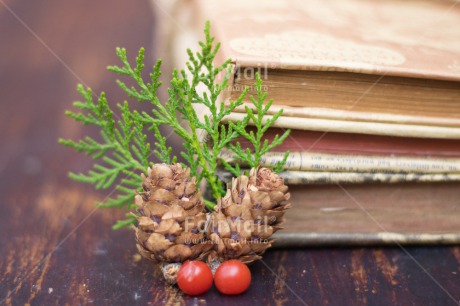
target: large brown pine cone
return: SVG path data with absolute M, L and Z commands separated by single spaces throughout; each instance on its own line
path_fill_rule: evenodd
M 145 258 L 158 263 L 180 263 L 186 260 L 201 259 L 208 254 L 212 246 L 206 238 L 202 229 L 205 227 L 206 217 L 202 195 L 196 186 L 195 178 L 190 178 L 190 168 L 183 169 L 180 164 L 167 165 L 163 164 L 157 164 L 148 171 L 148 177 L 143 176 L 143 192 L 135 196 L 135 202 L 138 207 L 138 212 L 140 216 L 136 216 L 138 224 L 135 228 L 137 247 L 140 254 Z
M 226 196 L 218 200 L 215 210 L 211 215 L 208 230 L 208 234 L 214 245 L 214 249 L 208 258 L 208 262 L 237 259 L 247 264 L 261 258 L 261 254 L 274 242 L 269 237 L 280 228 L 284 221 L 283 215 L 290 205 L 285 203 L 290 197 L 287 187 L 281 177 L 268 168 L 258 168 L 251 169 L 249 177 L 243 176 L 233 179 L 231 189 L 227 190 Z

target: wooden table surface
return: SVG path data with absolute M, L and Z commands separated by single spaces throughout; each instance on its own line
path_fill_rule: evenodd
M 96 91 L 107 90 L 111 102 L 121 102 L 124 96 L 114 85 L 115 75 L 105 71 L 106 65 L 118 63 L 114 53 L 115 46 L 125 46 L 132 55 L 141 46 L 145 46 L 153 57 L 152 45 L 153 15 L 147 0 L 124 1 L 118 0 L 44 1 L 0 0 L 0 290 L 0 304 L 13 305 L 124 305 L 133 304 L 146 305 L 436 305 L 456 305 L 460 299 L 460 247 L 318 248 L 272 250 L 265 255 L 263 260 L 252 265 L 253 285 L 244 295 L 233 297 L 221 295 L 214 289 L 200 297 L 190 297 L 165 284 L 149 263 L 136 257 L 133 233 L 128 230 L 112 231 L 109 226 L 123 213 L 95 208 L 94 202 L 104 198 L 106 193 L 93 191 L 90 187 L 70 181 L 66 175 L 68 170 L 87 170 L 92 163 L 89 159 L 57 144 L 57 137 L 76 138 L 88 132 L 62 115 L 78 97 L 75 90 L 77 82 L 84 82 Z

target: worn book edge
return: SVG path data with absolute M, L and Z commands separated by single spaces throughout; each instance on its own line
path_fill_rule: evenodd
M 283 116 L 287 117 L 304 118 L 312 118 L 351 121 L 387 123 L 391 123 L 415 125 L 432 126 L 460 127 L 460 120 L 449 118 L 427 117 L 392 114 L 365 112 L 361 112 L 349 110 L 339 110 L 327 108 L 297 107 L 282 105 L 272 105 L 267 112 L 268 115 L 273 115 L 283 109 Z M 250 108 L 256 113 L 258 112 L 251 103 L 244 102 L 244 104 L 234 109 L 234 113 L 246 113 L 246 107 Z M 229 103 L 228 96 L 225 103 Z
M 313 185 L 336 184 L 352 184 L 375 183 L 384 183 L 391 184 L 413 182 L 421 183 L 438 182 L 460 182 L 460 173 L 454 173 L 431 174 L 417 173 L 380 173 L 350 172 L 332 172 L 310 171 L 292 171 L 290 170 L 279 173 L 287 185 Z M 217 175 L 220 180 L 228 183 L 232 181 L 233 176 L 230 172 L 223 169 L 217 169 Z
M 352 121 L 310 118 L 305 118 L 281 116 L 271 125 L 274 127 L 318 131 L 363 134 L 404 137 L 425 138 L 452 139 L 460 139 L 460 129 L 451 127 L 430 126 L 407 124 L 386 123 L 378 122 L 370 122 Z M 231 113 L 223 119 L 223 123 L 242 121 L 247 114 L 239 113 Z M 274 116 L 264 116 L 263 123 Z
M 283 169 L 288 170 L 330 172 L 354 172 L 377 173 L 422 173 L 426 174 L 435 173 L 460 173 L 460 158 L 434 158 L 412 157 L 373 156 L 360 155 L 330 154 L 307 152 L 290 152 Z M 274 166 L 284 158 L 285 152 L 280 152 L 272 151 L 263 155 L 260 163 L 264 166 Z M 229 149 L 224 148 L 218 156 L 230 164 L 235 164 L 237 160 L 234 153 Z M 240 166 L 247 166 L 245 163 Z
M 342 245 L 347 246 L 392 245 L 413 245 L 417 244 L 426 245 L 436 245 L 440 244 L 447 245 L 460 244 L 460 232 L 446 233 L 406 233 L 390 232 L 368 233 L 360 233 L 356 232 L 350 233 L 320 232 L 303 232 L 299 231 L 294 233 L 277 232 L 272 236 L 275 240 L 273 247 L 277 248 L 296 247 L 327 246 L 337 246 Z

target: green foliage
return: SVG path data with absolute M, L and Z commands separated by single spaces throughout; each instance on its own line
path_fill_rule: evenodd
M 129 63 L 126 56 L 126 50 L 118 48 L 117 53 L 123 64 L 123 67 L 109 66 L 108 70 L 124 75 L 130 76 L 137 83 L 137 88 L 127 86 L 123 81 L 118 81 L 119 86 L 131 97 L 135 98 L 141 102 L 147 101 L 151 103 L 153 108 L 151 113 L 143 112 L 137 116 L 138 120 L 155 132 L 158 139 L 159 135 L 158 125 L 164 124 L 172 127 L 174 132 L 184 140 L 184 150 L 180 153 L 191 169 L 191 176 L 197 176 L 197 181 L 206 180 L 214 198 L 216 199 L 225 193 L 224 187 L 215 175 L 219 152 L 238 136 L 238 133 L 231 128 L 226 129 L 220 125 L 220 120 L 242 104 L 247 91 L 243 91 L 240 97 L 225 107 L 223 102 L 218 103 L 218 98 L 221 92 L 227 88 L 231 71 L 227 67 L 230 60 L 215 68 L 213 63 L 220 44 L 213 45 L 214 38 L 210 34 L 208 22 L 205 28 L 205 41 L 199 43 L 201 50 L 197 53 L 187 50 L 189 58 L 187 65 L 187 72 L 183 70 L 173 72 L 173 77 L 168 91 L 169 97 L 164 106 L 158 99 L 156 91 L 159 86 L 154 82 L 145 84 L 140 74 L 143 67 L 144 49 L 140 51 L 136 61 L 136 67 L 132 68 Z M 199 134 L 201 130 L 206 131 L 212 140 L 211 148 L 199 138 Z M 156 63 L 151 79 L 155 80 L 159 74 L 160 61 Z M 192 104 L 199 104 L 204 110 L 205 115 L 201 118 Z M 205 86 L 203 94 L 196 90 L 197 86 Z M 171 152 L 156 152 L 164 158 Z M 218 74 L 223 74 L 221 82 L 217 82 Z M 188 125 L 189 129 L 184 127 Z
M 93 184 L 98 189 L 106 189 L 110 187 L 118 180 L 119 182 L 116 187 L 119 196 L 106 199 L 105 203 L 98 203 L 103 207 L 120 207 L 127 205 L 128 210 L 133 208 L 133 198 L 135 194 L 135 190 L 139 190 L 142 182 L 139 172 L 145 172 L 149 166 L 150 144 L 146 141 L 147 137 L 143 132 L 144 125 L 137 113 L 130 110 L 127 102 L 118 106 L 121 112 L 121 119 L 115 122 L 114 113 L 110 108 L 104 93 L 101 93 L 95 104 L 91 89 L 84 89 L 82 85 L 78 85 L 77 90 L 83 96 L 83 101 L 74 102 L 74 106 L 83 112 L 77 113 L 66 111 L 67 115 L 77 121 L 81 122 L 85 125 L 93 125 L 99 127 L 100 131 L 101 141 L 97 141 L 90 137 L 86 137 L 78 142 L 60 139 L 60 143 L 73 148 L 90 156 L 99 161 L 87 174 L 79 173 L 70 173 L 70 177 L 77 181 Z M 171 148 L 166 147 L 165 142 L 159 145 L 160 151 L 166 151 L 170 152 Z M 169 158 L 164 162 L 169 162 Z
M 254 107 L 255 111 L 247 106 L 245 108 L 247 115 L 244 120 L 235 123 L 231 122 L 228 129 L 232 129 L 249 141 L 252 145 L 254 149 L 247 148 L 243 150 L 239 142 L 235 144 L 231 143 L 228 145 L 233 152 L 237 162 L 234 167 L 223 159 L 221 161 L 225 168 L 230 171 L 233 175 L 238 176 L 242 174 L 239 165 L 241 163 L 247 165 L 251 168 L 256 167 L 260 164 L 262 156 L 280 144 L 289 136 L 290 130 L 286 130 L 280 137 L 277 133 L 271 143 L 266 139 L 262 142 L 264 134 L 282 114 L 282 109 L 271 117 L 267 117 L 266 115 L 273 102 L 272 98 L 266 105 L 264 105 L 267 95 L 263 90 L 262 80 L 257 72 L 255 86 L 257 93 L 257 97 L 249 96 Z M 273 169 L 276 173 L 281 171 L 289 155 L 289 151 L 287 151 L 284 156 L 283 160 L 278 162 Z M 256 129 L 256 134 L 252 131 L 247 132 L 247 124 L 251 120 Z
M 108 199 L 105 203 L 100 205 L 104 207 L 125 207 L 129 210 L 133 209 L 133 200 L 136 190 L 140 192 L 142 181 L 139 172 L 146 173 L 150 163 L 150 155 L 155 154 L 162 162 L 170 164 L 177 161 L 176 156 L 171 156 L 172 150 L 167 144 L 167 139 L 160 132 L 160 125 L 168 126 L 183 139 L 183 149 L 180 154 L 186 161 L 185 166 L 190 167 L 192 176 L 196 176 L 198 184 L 205 179 L 215 200 L 226 193 L 224 187 L 215 175 L 220 153 L 226 146 L 234 149 L 236 156 L 241 160 L 257 166 L 263 154 L 287 138 L 288 132 L 271 143 L 258 144 L 267 128 L 278 118 L 281 112 L 264 124 L 261 119 L 272 103 L 262 104 L 267 95 L 258 90 L 257 100 L 251 97 L 257 111 L 257 115 L 248 109 L 248 119 L 226 127 L 221 124 L 222 119 L 243 103 L 243 99 L 247 93 L 247 89 L 242 92 L 238 99 L 225 106 L 223 102 L 218 102 L 218 98 L 222 91 L 227 89 L 231 71 L 228 67 L 230 60 L 215 68 L 213 63 L 220 44 L 214 44 L 214 38 L 210 36 L 209 23 L 205 23 L 205 41 L 199 43 L 201 50 L 197 53 L 187 50 L 188 55 L 187 70 L 174 71 L 168 92 L 168 99 L 162 104 L 156 93 L 161 84 L 159 80 L 161 61 L 157 61 L 147 82 L 143 79 L 142 74 L 145 50 L 141 48 L 137 56 L 135 66 L 130 65 L 125 48 L 117 48 L 116 52 L 122 63 L 122 66 L 109 66 L 108 70 L 129 78 L 136 84 L 130 87 L 123 81 L 117 80 L 118 85 L 132 98 L 152 104 L 152 112 L 139 112 L 130 110 L 127 102 L 118 106 L 121 112 L 121 119 L 115 122 L 114 113 L 110 108 L 104 94 L 94 103 L 91 90 L 79 85 L 78 90 L 84 98 L 84 102 L 75 102 L 74 106 L 82 111 L 80 113 L 66 112 L 68 116 L 86 125 L 93 125 L 99 127 L 102 141 L 97 141 L 89 137 L 77 142 L 70 140 L 59 140 L 63 144 L 74 148 L 100 161 L 86 174 L 69 174 L 73 180 L 94 184 L 98 188 L 106 189 L 118 182 L 116 188 L 119 192 L 118 197 Z M 240 145 L 233 145 L 232 141 L 241 135 L 250 140 L 255 149 L 255 156 L 251 158 L 248 152 L 243 152 Z M 258 129 L 256 134 L 244 132 L 249 121 L 253 121 Z M 133 217 L 129 216 L 127 220 L 119 221 L 113 228 L 118 228 L 134 223 Z M 147 142 L 147 133 L 153 133 L 156 139 L 153 152 Z M 207 142 L 202 141 L 199 135 L 204 130 L 211 141 Z M 206 205 L 212 209 L 214 204 L 206 200 Z M 256 85 L 261 87 L 261 80 L 258 75 Z M 198 86 L 205 87 L 204 91 L 197 91 Z M 196 107 L 204 110 L 197 114 Z

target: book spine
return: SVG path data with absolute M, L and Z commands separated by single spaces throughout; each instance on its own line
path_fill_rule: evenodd
M 302 171 L 286 171 L 279 174 L 284 179 L 286 184 L 295 185 L 308 185 L 331 184 L 350 184 L 373 183 L 398 183 L 415 182 L 419 183 L 438 182 L 460 182 L 460 174 L 417 174 L 413 173 L 409 174 L 393 173 L 357 173 L 335 172 L 324 172 Z M 233 176 L 230 172 L 223 170 L 218 170 L 217 176 L 218 174 L 219 179 L 227 183 L 230 182 Z
M 435 173 L 460 173 L 460 158 L 415 158 L 376 156 L 354 155 L 328 154 L 305 152 L 291 152 L 285 164 L 284 169 L 289 170 L 326 172 L 352 172 L 375 173 L 422 173 L 426 174 Z M 273 166 L 284 159 L 284 152 L 268 152 L 260 159 L 263 166 Z M 231 164 L 236 162 L 234 155 L 230 150 L 225 149 L 220 152 L 220 157 Z

